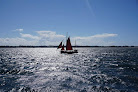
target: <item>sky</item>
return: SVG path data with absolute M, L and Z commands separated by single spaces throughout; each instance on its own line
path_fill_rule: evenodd
M 63 40 L 64 45 L 66 40 L 66 34 L 68 33 L 67 37 L 69 35 L 73 46 L 75 43 L 75 39 L 77 45 L 107 46 L 112 45 L 127 45 L 132 46 L 130 45 L 138 46 L 138 10 L 138 0 L 0 0 L 0 45 L 4 46 L 7 45 L 15 46 L 22 45 L 32 45 L 36 46 L 41 45 L 57 45 Z

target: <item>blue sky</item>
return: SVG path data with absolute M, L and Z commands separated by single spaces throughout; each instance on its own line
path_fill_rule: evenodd
M 103 46 L 110 45 L 138 45 L 138 16 L 138 1 L 136 0 L 0 0 L 0 45 L 58 45 L 62 39 L 65 39 L 66 33 L 67 31 L 73 44 L 76 39 L 78 45 L 105 45 Z

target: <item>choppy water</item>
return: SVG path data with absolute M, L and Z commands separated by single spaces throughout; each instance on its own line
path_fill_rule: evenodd
M 138 48 L 78 48 L 79 52 L 80 53 L 74 54 L 60 54 L 59 50 L 55 48 L 0 48 L 0 91 L 3 92 L 7 91 L 14 92 L 25 92 L 29 91 L 38 92 L 64 92 L 68 91 L 79 92 L 90 92 L 94 91 L 101 92 L 106 92 L 110 91 L 115 92 L 134 92 L 138 91 Z

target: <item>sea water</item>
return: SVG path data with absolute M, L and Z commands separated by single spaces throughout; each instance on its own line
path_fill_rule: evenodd
M 114 47 L 99 47 L 95 48 L 77 48 L 79 53 L 71 54 L 61 54 L 60 51 L 55 48 L 0 48 L 0 92 L 6 92 L 4 91 L 15 92 L 50 92 L 48 91 L 55 92 L 64 92 L 68 91 L 75 92 L 106 92 L 110 91 L 115 92 L 134 92 L 138 91 L 138 48 L 136 47 L 130 48 L 132 47 L 122 47 L 118 48 Z

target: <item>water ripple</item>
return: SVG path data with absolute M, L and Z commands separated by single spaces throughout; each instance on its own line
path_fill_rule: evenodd
M 60 51 L 55 48 L 0 48 L 0 91 L 23 92 L 46 92 L 44 91 L 50 92 L 48 91 L 57 92 L 65 91 L 80 92 L 85 92 L 98 91 L 102 92 L 109 91 L 117 92 L 124 91 L 138 91 L 138 48 L 78 48 L 79 52 L 80 53 L 74 54 L 60 54 Z

